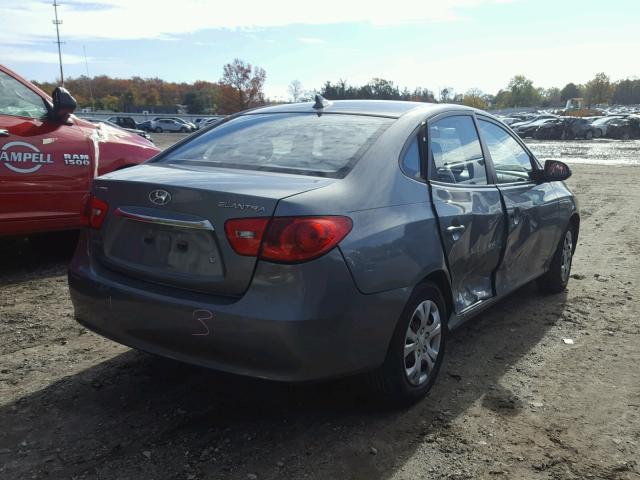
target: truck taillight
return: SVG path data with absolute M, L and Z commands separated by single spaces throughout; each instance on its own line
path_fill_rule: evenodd
M 225 230 L 230 243 L 236 252 L 242 255 L 257 256 L 261 259 L 277 262 L 288 263 L 296 263 L 311 260 L 321 256 L 333 249 L 350 231 L 352 227 L 352 222 L 350 218 L 342 216 L 319 216 L 315 217 L 275 217 L 270 220 L 262 218 L 240 219 L 226 221 Z
M 95 229 L 100 229 L 108 211 L 108 204 L 104 201 L 90 194 L 90 196 L 81 220 L 83 226 Z

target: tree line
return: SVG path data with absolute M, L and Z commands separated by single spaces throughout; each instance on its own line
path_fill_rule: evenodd
M 265 70 L 238 59 L 223 66 L 222 77 L 216 82 L 198 80 L 192 83 L 168 82 L 158 78 L 147 78 L 135 77 L 127 79 L 112 78 L 104 75 L 89 78 L 85 76 L 67 79 L 64 85 L 74 94 L 81 108 L 91 107 L 96 110 L 129 111 L 144 109 L 151 111 L 163 106 L 183 106 L 189 114 L 228 114 L 270 103 L 264 94 Z M 475 88 L 459 94 L 453 87 L 442 87 L 436 92 L 422 86 L 414 89 L 401 88 L 392 81 L 380 78 L 374 78 L 364 85 L 350 85 L 346 80 L 326 81 L 319 89 L 305 90 L 299 80 L 292 81 L 288 88 L 289 100 L 294 102 L 312 99 L 316 92 L 329 99 L 376 99 L 452 103 L 458 103 L 482 109 L 499 109 L 517 107 L 562 107 L 571 98 L 584 98 L 587 105 L 618 104 L 625 105 L 640 104 L 640 78 L 626 79 L 613 82 L 605 73 L 599 73 L 584 85 L 569 83 L 563 87 L 540 88 L 535 86 L 531 80 L 522 75 L 515 75 L 505 87 L 492 95 Z M 35 83 L 50 93 L 57 84 L 51 82 Z
M 103 75 L 90 78 L 83 76 L 65 79 L 65 87 L 73 94 L 81 108 L 91 107 L 95 110 L 131 111 L 135 108 L 153 111 L 159 107 L 168 106 L 184 106 L 188 113 L 199 114 L 228 114 L 265 104 L 264 87 L 266 72 L 261 68 L 236 58 L 233 62 L 224 65 L 222 75 L 219 81 L 215 82 L 198 80 L 192 83 L 169 82 L 158 78 L 147 78 L 135 77 L 127 79 L 115 78 Z M 33 82 L 46 92 L 51 92 L 58 84 L 53 82 Z
M 583 85 L 569 83 L 562 88 L 536 88 L 533 81 L 522 75 L 515 75 L 505 88 L 501 89 L 495 94 L 485 93 L 476 88 L 468 90 L 464 93 L 458 93 L 451 87 L 442 87 L 437 93 L 437 101 L 444 103 L 458 103 L 482 109 L 492 108 L 499 109 L 518 107 L 563 107 L 570 98 L 583 98 L 588 106 L 611 104 L 629 105 L 640 104 L 640 79 L 627 79 L 614 82 L 604 73 L 598 73 L 594 78 Z M 410 100 L 431 102 L 436 101 L 436 96 L 432 91 L 425 88 L 418 88 L 412 92 L 405 88 L 401 89 L 388 80 L 376 78 L 364 86 L 350 86 L 343 79 L 335 83 L 326 82 L 320 90 L 322 95 L 330 99 L 370 98 L 379 99 Z

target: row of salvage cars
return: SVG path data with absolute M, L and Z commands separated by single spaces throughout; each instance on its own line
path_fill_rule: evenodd
M 640 138 L 640 115 L 614 115 L 598 117 L 592 117 L 558 116 L 550 114 L 542 114 L 531 119 L 515 122 L 513 118 L 502 118 L 521 138 L 531 138 L 543 140 L 563 140 L 584 139 L 589 140 L 602 137 L 626 140 Z

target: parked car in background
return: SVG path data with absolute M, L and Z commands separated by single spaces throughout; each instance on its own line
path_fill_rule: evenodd
M 191 131 L 190 127 L 181 122 L 179 122 L 173 119 L 163 118 L 158 119 L 144 122 L 140 123 L 140 127 L 148 131 L 159 133 L 168 132 L 178 132 L 187 133 Z
M 520 119 L 512 117 L 497 117 L 506 125 L 511 125 L 515 123 L 520 121 Z
M 150 120 L 145 120 L 147 121 L 140 122 L 137 124 L 137 128 L 146 132 L 152 132 L 153 130 L 153 122 Z
M 116 124 L 108 120 L 101 119 L 97 118 L 91 118 L 83 117 L 83 119 L 92 122 L 90 123 L 98 124 L 103 123 L 112 127 L 121 129 L 129 132 L 134 133 L 146 139 L 151 142 L 153 142 L 152 137 L 145 130 L 139 129 L 126 128 Z
M 511 123 L 510 126 L 513 130 L 545 119 L 549 119 L 558 118 L 558 115 L 548 114 L 537 114 L 526 120 L 519 121 Z
M 134 130 L 138 129 L 138 125 L 136 121 L 132 117 L 128 116 L 112 116 L 107 119 L 108 121 L 121 127 L 130 129 Z
M 206 117 L 202 118 L 196 118 L 193 122 L 196 128 L 196 129 L 200 129 L 201 127 L 210 117 Z
M 613 121 L 608 124 L 606 136 L 608 138 L 620 139 L 624 140 L 640 138 L 640 117 L 631 115 L 624 118 L 620 118 Z
M 591 124 L 594 130 L 594 136 L 597 138 L 606 136 L 609 125 L 614 121 L 624 118 L 623 116 L 608 116 L 604 117 L 600 117 L 592 121 Z
M 192 132 L 196 130 L 196 126 L 192 123 L 184 120 L 178 117 L 171 117 L 165 118 L 160 117 L 153 119 L 157 126 L 157 122 L 160 122 L 164 120 L 171 120 L 180 124 L 184 126 L 184 130 L 180 130 L 178 131 L 187 132 Z M 162 123 L 159 124 L 162 126 Z
M 160 151 L 148 140 L 119 128 L 100 128 L 90 122 L 74 116 L 76 102 L 64 88 L 57 87 L 51 96 L 7 68 L 0 66 L 0 235 L 24 235 L 48 231 L 80 228 L 85 217 L 85 206 L 92 180 L 96 176 L 141 163 Z
M 525 138 L 532 137 L 535 131 L 541 126 L 545 124 L 553 121 L 557 119 L 557 117 L 553 117 L 551 118 L 545 118 L 523 123 L 518 126 L 512 125 L 511 127 L 521 138 Z
M 197 129 L 205 128 L 204 127 L 221 119 L 225 117 L 221 115 L 217 115 L 215 116 L 200 118 L 196 119 L 194 123 L 195 123 Z
M 366 371 L 383 394 L 402 404 L 421 399 L 433 385 L 443 359 L 448 332 L 535 278 L 543 291 L 560 292 L 567 286 L 580 223 L 575 197 L 563 182 L 571 173 L 566 164 L 550 160 L 543 167 L 522 141 L 504 124 L 485 112 L 458 105 L 386 101 L 327 101 L 318 96 L 315 103 L 289 104 L 251 110 L 194 135 L 143 165 L 97 178 L 92 189 L 89 228 L 84 230 L 69 269 L 69 284 L 76 318 L 81 324 L 115 341 L 170 358 L 234 373 L 284 381 L 311 381 Z
M 589 121 L 583 118 L 567 116 L 549 120 L 536 128 L 533 132 L 531 136 L 537 139 L 556 139 L 569 140 L 577 138 L 581 138 L 589 140 L 594 137 L 594 129 Z
M 213 117 L 208 119 L 201 124 L 200 129 L 205 128 L 224 119 L 226 117 L 221 115 L 222 116 Z

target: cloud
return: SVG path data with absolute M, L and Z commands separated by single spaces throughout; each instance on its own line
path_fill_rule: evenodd
M 318 25 L 352 22 L 368 22 L 375 25 L 391 25 L 409 22 L 433 22 L 452 21 L 458 19 L 461 8 L 493 3 L 503 3 L 508 0 L 397 0 L 391 9 L 372 8 L 370 1 L 358 0 L 347 2 L 340 0 L 325 0 L 320 9 L 301 9 L 299 1 L 289 0 L 246 0 L 241 8 L 220 8 L 217 3 L 205 0 L 181 0 L 177 6 L 175 0 L 105 0 L 90 3 L 73 0 L 69 5 L 62 4 L 59 8 L 59 16 L 63 21 L 61 28 L 62 37 L 68 39 L 136 39 L 159 38 L 207 29 L 237 29 L 275 27 L 294 24 Z M 6 0 L 0 8 L 0 44 L 14 43 L 50 38 L 56 33 L 52 25 L 53 9 L 49 2 L 30 0 L 12 0 L 14 4 L 7 4 Z
M 298 39 L 301 43 L 310 44 L 322 44 L 326 43 L 326 41 L 320 38 L 310 37 L 299 37 Z
M 35 63 L 58 64 L 59 60 L 57 52 L 44 51 L 39 50 L 0 46 L 0 57 L 4 63 Z M 83 56 L 62 53 L 62 59 L 64 64 L 77 64 L 84 63 L 85 60 Z M 91 61 L 94 59 L 89 57 L 86 60 Z
M 622 61 L 610 52 L 627 52 L 640 51 L 640 39 L 633 42 L 605 41 L 584 39 L 580 42 L 556 46 L 551 50 L 546 46 L 510 47 L 478 53 L 463 53 L 432 60 L 423 56 L 408 54 L 397 56 L 382 63 L 376 58 L 363 59 L 340 72 L 340 76 L 352 84 L 365 84 L 374 76 L 389 79 L 402 87 L 407 86 L 411 89 L 418 86 L 427 87 L 434 91 L 445 86 L 451 86 L 459 93 L 465 93 L 468 89 L 477 87 L 488 93 L 495 93 L 506 86 L 510 78 L 517 74 L 522 74 L 531 79 L 536 87 L 562 87 L 570 81 L 583 83 L 593 78 L 596 73 L 605 72 L 614 80 L 622 79 L 637 74 L 634 64 Z

